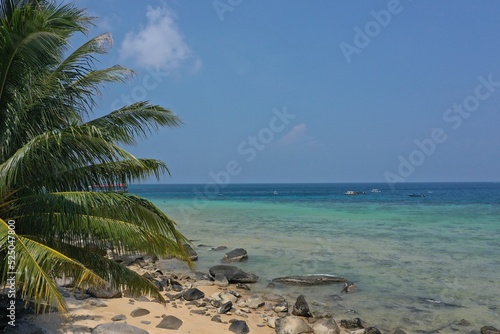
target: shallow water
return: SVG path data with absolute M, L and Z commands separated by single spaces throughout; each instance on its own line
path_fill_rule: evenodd
M 341 285 L 333 285 L 303 288 L 278 286 L 275 292 L 297 298 L 299 293 L 304 293 L 313 310 L 330 311 L 337 317 L 358 317 L 382 329 L 394 329 L 398 326 L 410 333 L 419 332 L 449 333 L 451 328 L 436 330 L 460 319 L 467 319 L 473 326 L 460 329 L 463 333 L 473 332 L 483 325 L 499 326 L 500 296 L 500 183 L 458 183 L 446 184 L 433 183 L 429 184 L 405 184 L 393 192 L 383 184 L 231 185 L 203 196 L 203 185 L 144 185 L 130 187 L 132 192 L 150 199 L 179 224 L 180 229 L 194 244 L 199 255 L 197 270 L 203 271 L 220 262 L 224 252 L 211 251 L 209 246 L 225 245 L 230 249 L 243 247 L 249 252 L 249 261 L 237 265 L 260 276 L 257 288 L 265 290 L 268 283 L 274 278 L 287 275 L 316 274 L 333 274 L 345 277 L 358 285 L 360 291 L 350 294 L 340 294 Z M 343 195 L 346 190 L 364 190 L 366 195 L 350 196 Z M 409 197 L 408 193 L 424 193 L 426 197 Z M 379 188 L 382 193 L 370 193 L 371 188 Z M 341 295 L 342 300 L 335 300 L 334 295 Z

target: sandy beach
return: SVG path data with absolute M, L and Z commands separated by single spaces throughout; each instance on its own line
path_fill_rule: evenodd
M 34 329 L 35 324 L 39 333 L 66 333 L 70 334 L 93 333 L 120 333 L 121 331 L 111 331 L 101 332 L 95 330 L 100 324 L 121 323 L 133 326 L 146 332 L 136 332 L 141 333 L 157 334 L 166 332 L 189 333 L 205 333 L 209 334 L 224 333 L 276 333 L 275 324 L 276 319 L 289 317 L 300 320 L 300 324 L 306 324 L 312 328 L 319 324 L 318 320 L 324 316 L 316 314 L 310 318 L 292 316 L 292 310 L 295 300 L 285 299 L 289 310 L 282 312 L 275 307 L 286 298 L 270 293 L 259 293 L 239 287 L 235 284 L 230 284 L 226 287 L 217 286 L 213 282 L 203 279 L 194 279 L 195 274 L 184 274 L 166 273 L 165 276 L 174 277 L 176 282 L 182 284 L 182 291 L 161 291 L 168 303 L 162 304 L 152 298 L 143 296 L 135 298 L 128 296 L 123 296 L 119 298 L 97 298 L 87 296 L 83 299 L 77 299 L 72 295 L 68 295 L 71 290 L 67 288 L 61 288 L 65 293 L 65 297 L 70 311 L 66 316 L 62 316 L 58 313 L 52 313 L 41 315 L 27 315 L 18 323 L 17 330 L 24 333 Z M 225 298 L 233 298 L 232 309 L 226 313 L 221 313 L 214 300 L 218 299 L 219 295 Z M 181 320 L 182 324 L 176 329 L 157 328 L 164 318 L 172 316 Z M 197 289 L 203 292 L 204 297 L 189 301 L 179 296 L 189 289 Z M 231 331 L 230 326 L 236 320 L 244 321 L 248 328 L 238 331 Z M 151 272 L 151 266 L 146 269 L 137 266 L 129 267 L 141 274 Z M 146 313 L 135 317 L 132 312 Z M 313 333 L 331 333 L 317 330 Z M 351 333 L 351 331 L 341 330 L 340 333 Z M 253 304 L 248 300 L 254 298 Z M 252 284 L 247 285 L 251 290 Z
M 253 312 L 246 318 L 232 314 L 220 314 L 221 323 L 210 320 L 217 314 L 216 308 L 212 307 L 204 315 L 191 312 L 204 309 L 191 305 L 185 301 L 172 302 L 162 305 L 156 302 L 140 301 L 128 298 L 102 299 L 91 298 L 79 301 L 71 297 L 67 299 L 71 310 L 68 318 L 65 322 L 56 314 L 47 315 L 38 317 L 38 323 L 55 333 L 66 333 L 70 334 L 85 333 L 90 333 L 93 328 L 100 324 L 112 322 L 112 318 L 121 314 L 127 316 L 125 320 L 119 321 L 145 330 L 151 334 L 158 334 L 172 331 L 156 327 L 165 315 L 178 317 L 183 323 L 176 333 L 230 333 L 229 328 L 231 319 L 245 320 L 251 333 L 275 333 L 275 330 L 264 325 L 263 312 L 258 310 Z M 223 289 L 213 286 L 202 286 L 198 288 L 208 296 Z M 131 312 L 139 308 L 151 311 L 147 315 L 136 317 L 130 316 Z M 94 306 L 97 299 L 103 306 Z

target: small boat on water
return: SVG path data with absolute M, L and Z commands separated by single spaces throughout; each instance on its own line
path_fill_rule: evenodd
M 348 195 L 356 195 L 365 194 L 365 192 L 361 191 L 351 191 L 351 190 L 346 192 L 343 194 Z
M 375 188 L 370 191 L 373 193 L 380 193 L 382 192 L 378 189 Z
M 410 193 L 409 196 L 412 197 L 425 197 L 425 194 L 419 193 Z

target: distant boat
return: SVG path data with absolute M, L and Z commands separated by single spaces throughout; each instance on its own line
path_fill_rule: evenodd
M 382 192 L 378 189 L 375 188 L 370 191 L 373 193 L 380 193 Z
M 275 191 L 274 190 L 273 195 L 278 195 L 278 193 L 279 192 Z
M 412 193 L 408 195 L 411 197 L 425 197 L 425 194 L 419 193 Z
M 365 194 L 365 192 L 361 191 L 351 191 L 351 190 L 346 192 L 343 194 L 348 195 L 356 195 Z

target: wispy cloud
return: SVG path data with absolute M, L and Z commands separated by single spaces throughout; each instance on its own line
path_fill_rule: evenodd
M 279 140 L 279 144 L 282 145 L 288 146 L 298 142 L 305 137 L 306 132 L 307 128 L 306 124 L 302 123 L 296 126 L 295 126 Z
M 308 129 L 307 125 L 304 123 L 295 126 L 287 133 L 280 138 L 277 144 L 282 147 L 290 147 L 294 146 L 305 147 L 311 149 L 319 149 L 324 148 L 324 145 L 318 140 L 314 138 L 307 133 Z
M 120 56 L 122 60 L 131 59 L 135 61 L 138 65 L 146 67 L 154 67 L 168 70 L 172 70 L 180 67 L 182 63 L 188 60 L 192 61 L 191 70 L 197 71 L 201 66 L 201 59 L 195 55 L 186 43 L 176 23 L 176 16 L 167 6 L 163 5 L 158 7 L 148 6 L 146 11 L 147 23 L 143 28 L 136 32 L 132 31 L 127 33 L 121 45 L 120 52 Z

